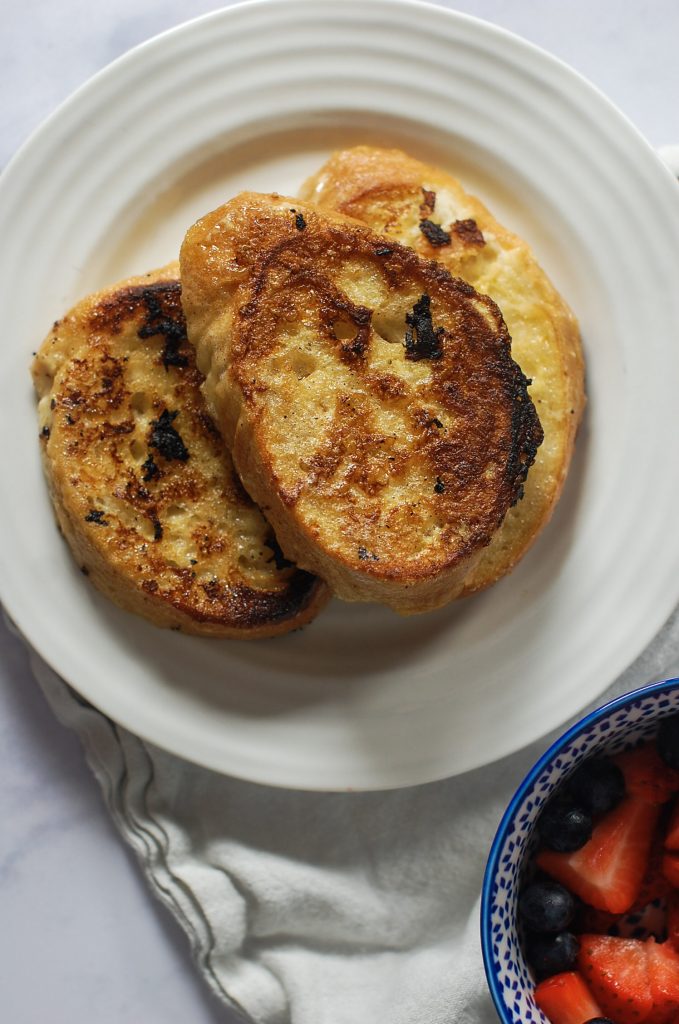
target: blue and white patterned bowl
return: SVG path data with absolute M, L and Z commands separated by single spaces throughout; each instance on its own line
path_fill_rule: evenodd
M 541 809 L 557 787 L 575 770 L 584 759 L 596 754 L 613 754 L 632 747 L 655 734 L 660 719 L 679 711 L 679 677 L 639 689 L 620 697 L 589 714 L 573 726 L 552 745 L 533 767 L 518 789 L 502 819 L 492 845 L 484 877 L 481 913 L 481 934 L 485 971 L 498 1014 L 503 1024 L 550 1024 L 534 1002 L 534 982 L 522 952 L 517 929 L 516 909 L 523 868 L 535 845 L 534 826 Z

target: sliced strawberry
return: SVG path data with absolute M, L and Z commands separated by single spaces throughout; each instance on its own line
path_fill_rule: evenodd
M 581 849 L 571 853 L 559 853 L 549 850 L 541 850 L 536 857 L 536 864 L 545 872 L 563 884 L 583 900 L 595 908 L 617 914 L 627 912 L 638 897 L 643 879 L 647 869 L 654 827 L 659 813 L 659 807 L 635 797 L 628 797 L 605 816 L 595 828 L 591 838 Z
M 673 889 L 679 889 L 679 853 L 668 852 L 663 856 L 662 863 L 662 871 L 665 878 L 669 882 Z
M 679 851 L 679 800 L 676 800 L 673 808 L 670 817 L 664 843 L 666 849 L 672 851 Z
M 596 1000 L 602 1008 L 604 1014 L 620 1024 L 640 1024 L 646 1020 L 654 1007 L 648 968 L 648 946 L 642 941 L 605 936 L 584 935 L 580 937 L 581 945 L 578 961 L 579 969 Z
M 620 768 L 624 774 L 627 793 L 653 804 L 664 804 L 679 790 L 679 771 L 670 768 L 661 758 L 654 743 L 647 743 L 635 749 L 616 756 L 613 760 Z
M 552 1024 L 583 1024 L 602 1015 L 602 1011 L 596 1002 L 580 974 L 576 972 L 565 972 L 551 977 L 537 984 L 534 995 L 536 1004 L 549 1019 Z
M 666 921 L 668 940 L 675 950 L 679 951 L 679 893 L 674 893 L 668 898 Z
M 668 942 L 660 944 L 651 939 L 646 944 L 648 960 L 648 972 L 654 1008 L 646 1019 L 647 1024 L 674 1024 L 679 1018 L 679 955 Z

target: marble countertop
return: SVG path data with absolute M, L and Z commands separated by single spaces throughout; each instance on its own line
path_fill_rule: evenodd
M 106 813 L 75 738 L 56 723 L 30 674 L 23 646 L 0 624 L 0 902 L 3 924 L 0 936 L 0 1018 L 8 1024 L 92 1024 L 119 1024 L 124 1021 L 152 1024 L 235 1024 L 236 1018 L 213 999 L 193 969 L 184 935 L 148 892 L 130 852 L 122 845 Z M 676 51 L 679 11 L 675 0 L 571 0 L 566 4 L 548 4 L 539 0 L 464 0 L 446 5 L 500 24 L 561 57 L 600 87 L 656 146 L 679 142 L 679 63 Z M 142 7 L 131 0 L 113 0 L 95 8 L 84 0 L 24 0 L 5 11 L 0 46 L 5 85 L 0 110 L 0 167 L 36 127 L 72 91 L 104 65 L 139 42 L 188 18 L 223 5 L 205 0 L 148 0 Z

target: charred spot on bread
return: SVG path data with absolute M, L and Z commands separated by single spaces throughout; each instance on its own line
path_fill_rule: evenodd
M 187 366 L 189 362 L 188 356 L 178 350 L 187 342 L 186 324 L 181 311 L 181 306 L 177 307 L 180 300 L 181 287 L 178 282 L 164 283 L 162 287 L 152 286 L 141 289 L 141 300 L 145 308 L 145 319 L 138 331 L 138 337 L 143 340 L 160 335 L 165 340 L 161 360 L 166 369 L 171 366 L 182 368 Z
M 431 309 L 431 300 L 429 295 L 423 294 L 413 307 L 413 311 L 405 315 L 407 327 L 405 337 L 406 360 L 418 361 L 424 359 L 439 359 L 443 356 L 442 339 L 445 332 L 443 328 L 434 328 Z
M 524 447 L 513 447 L 509 454 L 506 469 L 507 476 L 515 480 L 512 506 L 523 497 L 524 486 L 528 473 L 536 458 L 538 450 L 544 439 L 543 429 L 527 390 L 531 382 L 517 366 L 515 371 L 513 385 L 514 401 L 513 422 L 515 427 L 523 432 L 524 440 Z
M 512 502 L 512 507 L 516 506 L 524 497 L 525 491 L 525 485 L 520 485 Z
M 472 244 L 482 246 L 486 245 L 484 237 L 475 220 L 471 218 L 461 220 L 456 220 L 452 226 L 453 230 L 459 239 L 467 244 Z
M 451 235 L 440 225 L 435 223 L 428 218 L 422 218 L 419 223 L 419 229 L 426 238 L 430 245 L 434 247 L 443 247 L 451 244 Z
M 166 369 L 171 366 L 181 368 L 189 366 L 189 356 L 178 350 L 187 343 L 186 326 L 181 305 L 181 284 L 177 281 L 162 281 L 131 287 L 118 292 L 96 306 L 90 317 L 90 325 L 92 330 L 113 335 L 121 332 L 126 321 L 139 315 L 142 310 L 143 318 L 136 335 L 142 340 L 160 336 L 164 342 L 161 360 Z
M 91 509 L 88 514 L 84 517 L 86 522 L 91 522 L 103 526 L 109 526 L 108 521 L 105 520 L 105 513 L 103 510 Z
M 145 483 L 158 478 L 160 475 L 160 470 L 155 462 L 151 453 L 149 453 L 148 457 L 142 465 L 142 479 Z
M 149 446 L 156 449 L 162 457 L 169 461 L 175 460 L 180 461 L 188 461 L 189 453 L 179 433 L 172 424 L 179 415 L 178 410 L 172 411 L 165 409 L 157 420 L 151 421 L 151 430 L 149 440 Z
M 435 210 L 436 192 L 422 187 L 423 200 L 420 209 L 427 209 L 432 212 Z

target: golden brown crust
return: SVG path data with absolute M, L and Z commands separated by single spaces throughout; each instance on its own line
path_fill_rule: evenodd
M 314 177 L 304 184 L 300 195 L 320 206 L 359 219 L 375 230 L 409 246 L 423 256 L 436 259 L 451 272 L 494 299 L 502 311 L 512 338 L 512 354 L 532 383 L 529 392 L 537 408 L 545 436 L 527 480 L 523 499 L 508 512 L 506 519 L 466 579 L 463 593 L 470 593 L 493 584 L 515 566 L 550 519 L 566 477 L 585 400 L 583 359 L 577 321 L 535 260 L 527 244 L 500 225 L 479 200 L 467 194 L 456 179 L 401 152 L 362 146 L 335 153 Z
M 423 611 L 449 601 L 518 496 L 542 434 L 522 373 L 511 359 L 507 329 L 496 305 L 440 266 L 378 236 L 356 222 L 283 197 L 244 193 L 197 223 L 188 232 L 181 253 L 183 299 L 191 338 L 206 376 L 207 402 L 220 422 L 244 485 L 265 510 L 287 555 L 323 577 L 345 600 L 381 600 L 402 612 Z
M 177 263 L 155 272 L 128 280 L 84 300 L 53 326 L 31 368 L 38 395 L 43 461 L 59 525 L 82 569 L 97 587 L 119 605 L 160 625 L 202 635 L 238 638 L 278 636 L 311 620 L 327 598 L 327 588 L 318 580 L 284 562 L 269 525 L 242 488 L 201 395 L 202 378 L 187 340 Z

